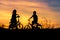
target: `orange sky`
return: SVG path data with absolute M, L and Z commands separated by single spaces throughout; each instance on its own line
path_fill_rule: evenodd
M 52 7 L 50 7 L 48 3 L 44 2 L 39 2 L 29 1 L 25 0 L 27 1 L 23 0 L 18 0 L 17 1 L 15 0 L 16 1 L 12 0 L 14 1 L 10 0 L 12 1 L 8 0 L 4 1 L 6 0 L 1 0 L 0 3 L 0 23 L 2 24 L 9 25 L 9 24 L 11 17 L 13 8 L 14 9 L 18 10 L 17 11 L 17 14 L 21 15 L 20 16 L 20 20 L 22 24 L 26 25 L 28 23 L 28 19 L 32 14 L 34 10 L 38 12 L 37 13 L 39 20 L 38 20 L 40 24 L 42 20 L 43 23 L 44 21 L 44 17 L 46 17 L 46 19 L 51 21 L 52 24 L 56 24 L 56 27 L 59 27 L 60 25 L 59 26 L 60 22 L 60 18 L 59 20 L 60 15 L 59 18 L 58 16 L 59 14 L 56 13 L 60 13 L 60 12 L 57 12 L 52 9 Z

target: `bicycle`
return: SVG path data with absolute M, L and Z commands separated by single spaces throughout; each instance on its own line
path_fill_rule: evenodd
M 25 27 L 25 28 L 30 29 L 39 29 L 37 28 L 42 29 L 42 25 L 38 23 L 37 23 L 33 25 L 30 23 L 30 20 L 28 20 L 28 23 Z
M 28 20 L 28 23 L 25 27 L 25 29 L 31 29 L 32 23 L 31 25 L 30 20 Z
M 18 28 L 23 29 L 23 25 L 19 20 L 20 16 L 19 15 L 17 16 L 18 18 L 17 24 Z
M 16 25 L 15 23 L 11 23 L 10 21 L 9 29 L 23 29 L 23 25 L 19 20 L 20 17 L 17 13 L 17 17 L 18 19 L 16 21 Z

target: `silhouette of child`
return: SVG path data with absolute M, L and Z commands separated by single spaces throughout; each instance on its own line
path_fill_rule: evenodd
M 14 9 L 12 13 L 12 19 L 11 17 L 10 27 L 13 27 L 11 28 L 16 27 L 17 29 L 17 19 L 16 21 L 17 16 L 16 18 L 17 14 L 15 13 L 18 12 Z
M 36 11 L 34 11 L 33 14 L 29 19 L 29 21 L 32 17 L 33 18 L 32 25 L 33 27 L 33 25 L 38 23 L 38 16 L 36 15 Z

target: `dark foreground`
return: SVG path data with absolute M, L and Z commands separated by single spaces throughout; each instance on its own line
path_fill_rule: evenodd
M 0 28 L 0 32 L 53 32 L 60 31 L 60 28 L 56 29 L 20 29 L 12 30 L 8 29 Z

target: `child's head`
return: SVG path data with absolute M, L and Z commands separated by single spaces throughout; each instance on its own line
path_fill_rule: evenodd
M 33 15 L 36 15 L 36 11 L 33 11 Z
M 17 12 L 15 8 L 13 11 L 13 13 L 16 13 Z

